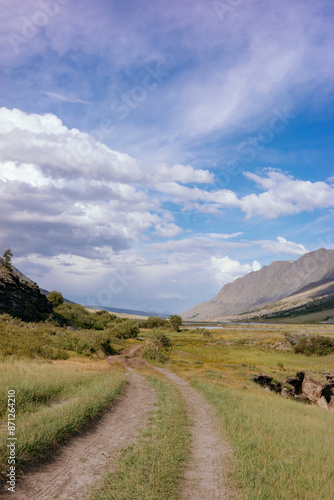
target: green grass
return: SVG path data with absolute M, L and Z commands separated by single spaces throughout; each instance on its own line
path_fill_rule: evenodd
M 279 395 L 267 391 L 253 383 L 251 378 L 253 374 L 266 373 L 279 381 L 304 369 L 316 379 L 323 372 L 334 372 L 334 353 L 324 356 L 297 354 L 291 351 L 283 352 L 277 349 L 277 345 L 284 342 L 284 332 L 303 332 L 334 337 L 334 325 L 301 326 L 289 325 L 270 325 L 267 330 L 264 325 L 239 328 L 231 325 L 221 330 L 212 330 L 213 338 L 206 340 L 201 334 L 181 332 L 174 335 L 174 347 L 168 367 L 191 382 L 197 389 L 201 391 L 215 408 L 234 450 L 233 478 L 246 500 L 329 500 L 333 498 L 334 482 L 333 466 L 334 462 L 334 414 L 318 407 L 286 399 Z
M 157 392 L 157 408 L 153 411 L 148 425 L 144 428 L 135 444 L 124 450 L 118 462 L 117 472 L 106 476 L 103 486 L 91 494 L 90 500 L 171 500 L 179 498 L 180 487 L 186 462 L 189 452 L 189 440 L 188 421 L 185 404 L 178 390 L 167 381 L 155 378 L 150 379 Z
M 18 319 L 14 319 L 7 315 L 0 315 L 0 356 L 21 359 L 68 359 L 71 355 L 78 354 L 88 356 L 103 357 L 107 354 L 111 354 L 120 348 L 121 341 L 117 339 L 110 329 L 102 330 L 89 330 L 79 329 L 73 330 L 65 328 L 51 322 L 31 323 L 26 323 Z
M 215 408 L 230 438 L 236 462 L 234 475 L 238 486 L 242 489 L 247 500 L 289 500 L 293 499 L 314 500 L 332 500 L 334 484 L 333 464 L 334 460 L 334 436 L 332 432 L 334 424 L 334 414 L 309 405 L 300 404 L 273 394 L 258 394 L 241 390 L 232 390 L 204 379 L 195 379 L 192 384 L 205 395 Z
M 31 361 L 12 363 L 0 363 L 0 373 L 5 376 L 1 379 L 0 388 L 2 404 L 6 396 L 8 389 L 14 389 L 17 395 L 16 418 L 16 465 L 19 471 L 26 465 L 40 460 L 45 457 L 55 448 L 70 436 L 78 432 L 87 424 L 99 416 L 113 401 L 116 395 L 120 393 L 126 382 L 126 376 L 122 371 L 112 370 L 103 362 L 86 364 L 77 362 L 54 362 L 50 365 Z M 6 442 L 7 432 L 2 432 L 0 440 L 0 481 L 8 471 Z M 2 428 L 6 429 L 6 412 L 3 412 Z
M 15 388 L 16 396 L 16 410 L 20 416 L 26 412 L 34 411 L 42 405 L 46 405 L 60 400 L 67 399 L 75 392 L 78 386 L 84 386 L 90 383 L 97 375 L 89 372 L 67 367 L 63 364 L 61 369 L 57 369 L 54 363 L 42 361 L 16 361 L 8 359 L 0 363 L 0 418 L 5 416 L 7 409 L 7 398 L 8 390 Z

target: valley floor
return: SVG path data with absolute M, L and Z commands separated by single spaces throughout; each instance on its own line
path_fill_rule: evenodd
M 95 395 L 110 401 L 111 407 L 91 429 L 67 441 L 54 456 L 34 469 L 29 468 L 17 483 L 15 498 L 47 500 L 52 498 L 94 500 L 213 500 L 242 498 L 246 500 L 332 500 L 333 489 L 334 439 L 333 434 L 334 412 L 288 399 L 257 386 L 252 380 L 252 375 L 265 373 L 279 381 L 304 369 L 315 379 L 325 372 L 334 372 L 334 352 L 324 356 L 297 354 L 288 346 L 284 334 L 320 334 L 334 339 L 333 325 L 225 325 L 220 329 L 209 331 L 203 328 L 184 330 L 172 334 L 174 345 L 170 359 L 164 366 L 141 359 L 142 341 L 129 340 L 123 355 L 109 356 L 108 360 L 80 361 L 76 358 L 41 364 L 35 361 L 2 362 L 2 380 L 6 377 L 28 394 L 20 424 L 25 430 L 21 437 L 27 440 L 24 450 L 29 450 L 29 438 L 34 420 L 55 408 L 65 423 L 71 414 L 66 411 L 66 404 L 75 409 L 87 386 L 93 400 Z M 62 397 L 56 405 L 43 407 L 30 406 L 36 396 L 48 406 L 50 390 Z M 34 384 L 34 372 L 44 376 L 45 386 Z M 23 386 L 20 371 L 25 374 L 27 385 Z M 112 396 L 103 393 L 113 384 Z M 92 390 L 95 383 L 100 387 L 101 394 Z M 143 330 L 140 335 L 147 337 L 151 332 Z M 65 384 L 71 380 L 71 391 Z M 106 378 L 109 384 L 101 385 Z

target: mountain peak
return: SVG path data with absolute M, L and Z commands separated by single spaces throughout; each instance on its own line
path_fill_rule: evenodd
M 259 270 L 251 272 L 243 277 L 225 285 L 214 298 L 209 301 L 200 304 L 182 314 L 184 320 L 204 321 L 209 320 L 220 320 L 232 315 L 236 315 L 255 310 L 265 305 L 290 296 L 313 283 L 318 283 L 334 274 L 334 250 L 322 249 L 307 253 L 295 261 L 275 261 Z

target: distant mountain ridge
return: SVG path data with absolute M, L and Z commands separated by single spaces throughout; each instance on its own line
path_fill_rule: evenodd
M 268 266 L 264 266 L 261 270 L 249 273 L 243 277 L 225 285 L 215 297 L 209 301 L 204 302 L 185 312 L 181 315 L 184 320 L 203 321 L 214 321 L 227 319 L 234 316 L 258 310 L 289 297 L 300 296 L 305 292 L 308 301 L 312 299 L 312 290 L 317 291 L 318 297 L 322 289 L 326 284 L 327 294 L 332 281 L 334 290 L 334 250 L 319 249 L 304 255 L 296 261 L 275 261 Z
M 136 310 L 124 309 L 120 308 L 116 308 L 105 306 L 84 305 L 86 306 L 83 306 L 89 309 L 99 309 L 106 310 L 110 312 L 126 314 L 141 316 L 145 317 L 150 316 L 155 316 L 164 318 L 168 318 L 170 315 L 170 313 L 161 313 L 151 312 Z

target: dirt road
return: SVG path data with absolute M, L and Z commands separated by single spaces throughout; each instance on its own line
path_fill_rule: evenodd
M 108 359 L 112 363 L 119 362 L 130 371 L 129 384 L 119 401 L 99 422 L 94 429 L 79 437 L 73 438 L 70 444 L 66 445 L 52 461 L 28 472 L 17 485 L 16 500 L 48 500 L 52 499 L 63 500 L 84 499 L 91 485 L 99 482 L 107 470 L 105 462 L 108 457 L 115 459 L 120 450 L 132 443 L 140 426 L 145 420 L 148 413 L 154 406 L 155 397 L 154 392 L 144 377 L 137 374 L 135 369 L 150 365 L 145 360 L 141 359 L 140 346 L 133 346 L 124 351 L 123 356 L 113 356 Z M 231 448 L 223 438 L 213 409 L 205 398 L 180 377 L 164 368 L 155 368 L 179 388 L 187 405 L 191 424 L 191 459 L 186 470 L 184 483 L 180 500 L 221 500 L 237 497 L 226 487 L 226 473 L 231 457 Z M 0 496 L 5 499 L 9 498 L 9 492 Z
M 144 422 L 149 411 L 153 409 L 155 398 L 153 389 L 144 378 L 132 372 L 129 377 L 129 383 L 124 393 L 112 409 L 102 417 L 93 430 L 89 430 L 83 435 L 75 438 L 67 445 L 47 464 L 43 464 L 26 474 L 17 485 L 15 494 L 8 492 L 0 494 L 1 499 L 14 498 L 16 500 L 46 500 L 53 499 L 62 500 L 83 499 L 91 485 L 99 482 L 106 471 L 105 464 L 108 457 L 116 458 L 118 452 L 132 442 L 140 425 Z
M 212 407 L 201 394 L 191 387 L 189 383 L 170 371 L 162 368 L 157 368 L 158 371 L 168 377 L 172 383 L 176 385 L 180 390 L 187 404 L 190 418 L 192 423 L 191 430 L 192 437 L 191 450 L 192 454 L 191 459 L 186 471 L 184 484 L 181 497 L 182 500 L 218 500 L 227 499 L 232 497 L 232 491 L 227 488 L 226 483 L 226 473 L 231 457 L 231 448 L 223 438 L 215 415 Z M 234 499 L 237 495 L 233 493 Z

